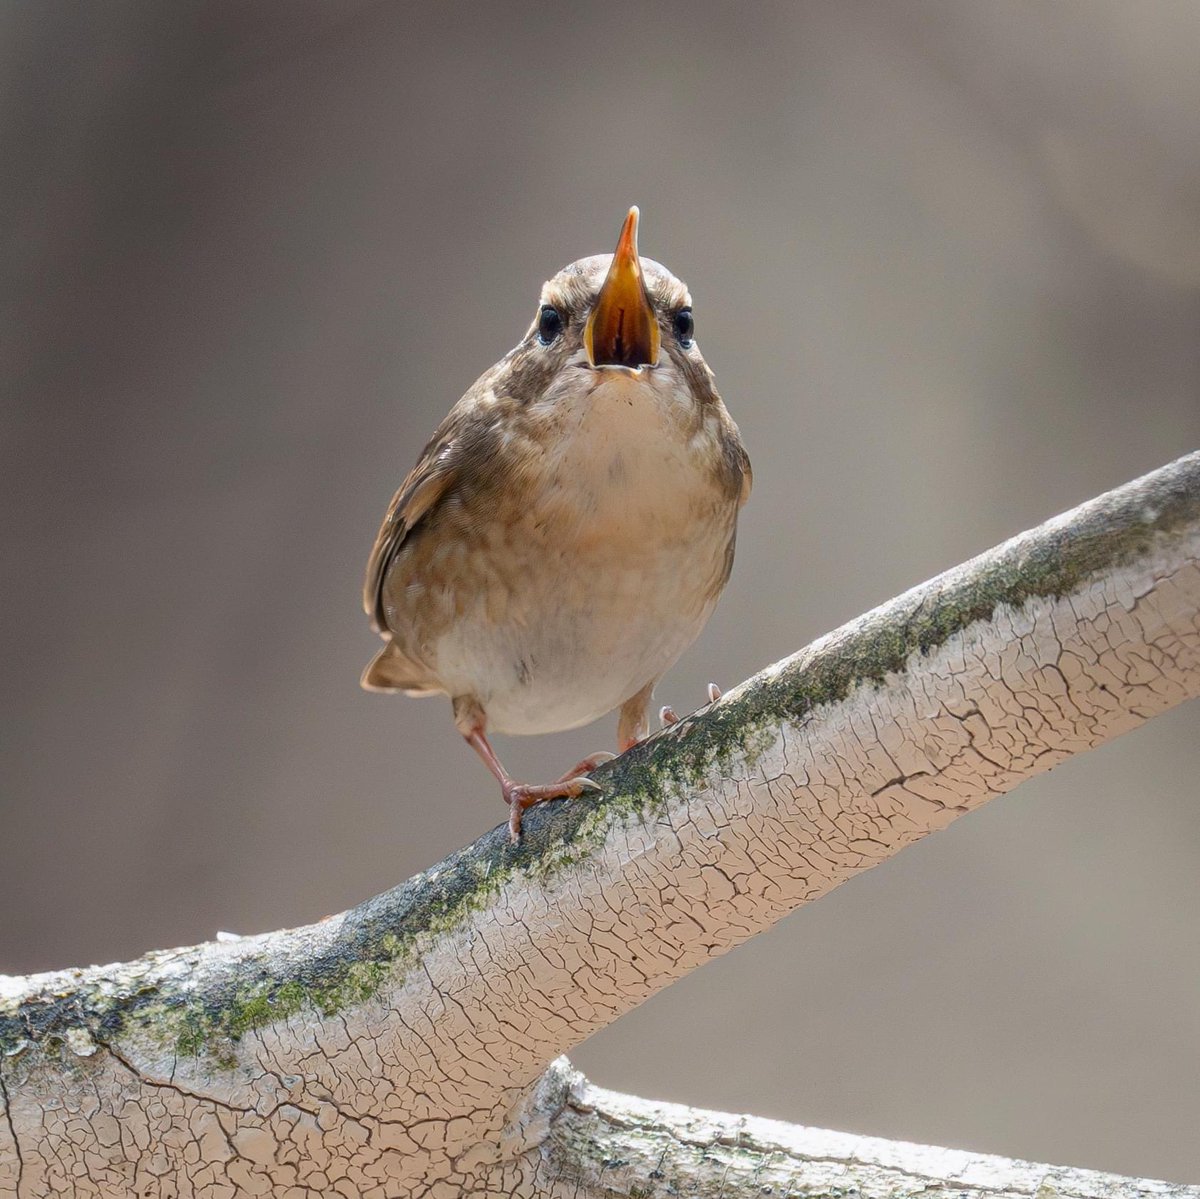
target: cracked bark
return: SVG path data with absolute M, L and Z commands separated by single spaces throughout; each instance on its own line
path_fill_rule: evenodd
M 538 1148 L 537 1175 L 541 1194 L 553 1197 L 678 1195 L 701 1196 L 856 1196 L 860 1199 L 884 1199 L 919 1194 L 926 1199 L 1085 1199 L 1195 1199 L 1200 1188 L 1151 1180 L 1128 1179 L 1086 1170 L 1049 1166 L 992 1156 L 884 1140 L 652 1102 L 594 1087 L 561 1058 L 545 1075 L 538 1101 L 547 1118 L 547 1131 Z
M 509 847 L 502 827 L 398 888 L 317 926 L 148 955 L 137 962 L 0 981 L 0 1196 L 628 1194 L 891 1194 L 916 1188 L 960 1194 L 1194 1195 L 1200 1190 L 1034 1166 L 657 1106 L 589 1088 L 555 1058 L 664 986 L 812 899 L 1031 776 L 1200 693 L 1200 455 L 1194 454 L 1064 515 L 886 604 L 746 682 L 719 701 L 595 773 L 606 795 L 531 810 L 521 847 Z

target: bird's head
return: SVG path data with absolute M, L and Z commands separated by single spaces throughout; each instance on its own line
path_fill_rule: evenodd
M 715 395 L 711 374 L 695 341 L 691 297 L 686 286 L 661 264 L 638 255 L 639 208 L 630 208 L 613 254 L 582 258 L 563 269 L 544 285 L 535 317 L 523 340 L 510 357 L 516 374 L 524 376 L 526 396 L 549 399 L 563 388 L 589 390 L 619 377 L 661 392 L 674 391 L 698 400 Z

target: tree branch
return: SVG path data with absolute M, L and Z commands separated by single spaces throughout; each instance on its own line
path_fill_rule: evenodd
M 1028 778 L 1200 693 L 1200 454 L 1194 454 L 1025 534 L 855 620 L 595 773 L 607 794 L 531 810 L 518 848 L 498 829 L 418 877 L 348 912 L 312 927 L 152 954 L 132 964 L 0 980 L 0 1195 L 255 1194 L 458 1194 L 487 1189 L 550 1135 L 548 1121 L 526 1117 L 540 1077 L 559 1054 L 703 962 L 761 931 L 783 915 Z
M 723 1199 L 804 1196 L 808 1199 L 851 1195 L 859 1199 L 887 1199 L 914 1194 L 933 1199 L 1200 1199 L 1200 1188 L 860 1136 L 650 1101 L 594 1087 L 563 1058 L 549 1068 L 532 1107 L 544 1116 L 547 1130 L 536 1146 L 509 1167 L 497 1190 L 575 1199 L 594 1197 L 719 1196 Z

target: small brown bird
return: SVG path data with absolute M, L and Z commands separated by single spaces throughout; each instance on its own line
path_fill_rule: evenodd
M 731 572 L 738 512 L 752 488 L 749 459 L 694 338 L 691 298 L 685 286 L 660 264 L 637 256 L 638 208 L 627 215 L 614 254 L 581 258 L 544 285 L 536 317 L 520 344 L 480 377 L 452 409 L 391 501 L 368 562 L 364 606 L 386 644 L 362 675 L 367 690 L 450 696 L 456 726 L 501 785 L 516 842 L 523 808 L 599 787 L 584 775 L 611 754 L 593 754 L 552 784 L 516 784 L 498 760 L 486 733 L 536 734 L 575 728 L 619 707 L 618 745 L 622 752 L 646 736 L 652 689 L 705 625 Z

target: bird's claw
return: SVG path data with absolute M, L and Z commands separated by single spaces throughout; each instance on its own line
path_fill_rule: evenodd
M 577 776 L 546 785 L 518 784 L 513 783 L 503 787 L 503 796 L 509 807 L 509 830 L 511 844 L 519 844 L 523 811 L 527 808 L 552 799 L 563 798 L 575 798 L 586 792 L 603 793 L 603 786 L 585 776 Z
M 680 718 L 670 705 L 664 705 L 659 712 L 660 725 L 664 728 L 676 724 Z M 722 691 L 717 684 L 711 682 L 706 686 L 707 703 L 714 703 L 722 697 Z
M 582 775 L 586 775 L 603 763 L 615 760 L 617 755 L 609 751 L 596 751 L 581 760 L 560 778 L 557 782 L 569 782 Z

